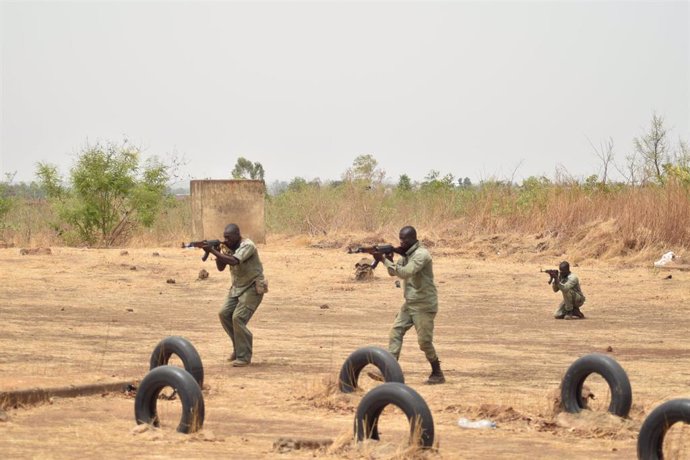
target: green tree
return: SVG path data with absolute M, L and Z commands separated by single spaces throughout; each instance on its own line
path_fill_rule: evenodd
M 233 179 L 240 179 L 263 180 L 265 172 L 263 166 L 258 162 L 253 162 L 243 157 L 239 157 L 231 174 L 232 174 Z
M 6 226 L 4 220 L 6 215 L 11 209 L 14 203 L 13 198 L 11 195 L 11 183 L 15 175 L 7 173 L 4 181 L 0 181 L 0 229 Z
M 401 191 L 410 191 L 412 188 L 412 183 L 410 177 L 406 174 L 402 174 L 399 178 L 397 189 Z
M 368 186 L 381 183 L 385 177 L 385 172 L 378 168 L 378 161 L 370 154 L 356 156 L 351 167 L 344 173 L 344 180 L 363 183 Z
M 68 240 L 90 244 L 101 244 L 107 246 L 125 242 L 138 224 L 149 228 L 153 224 L 167 197 L 166 189 L 169 178 L 169 168 L 154 158 L 140 165 L 140 151 L 125 140 L 121 145 L 110 143 L 87 146 L 78 156 L 76 163 L 70 171 L 69 186 L 65 185 L 55 166 L 47 163 L 39 163 L 37 169 L 39 181 L 52 205 L 56 208 L 59 221 L 54 224 L 59 233 Z

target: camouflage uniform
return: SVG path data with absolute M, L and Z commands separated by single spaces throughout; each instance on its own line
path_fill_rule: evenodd
M 398 360 L 400 353 L 404 335 L 414 324 L 417 335 L 419 347 L 425 354 L 427 359 L 432 363 L 438 359 L 433 343 L 433 337 L 434 319 L 438 310 L 437 292 L 433 278 L 432 259 L 428 250 L 416 242 L 396 264 L 387 259 L 382 260 L 388 270 L 389 275 L 403 279 L 405 301 L 397 315 L 389 335 L 389 350 Z
M 571 315 L 579 312 L 579 308 L 583 305 L 586 299 L 581 289 L 578 277 L 570 272 L 566 278 L 560 277 L 552 282 L 552 288 L 554 292 L 562 291 L 563 300 L 554 314 L 554 317 L 559 319 L 563 318 L 567 315 Z
M 227 297 L 219 313 L 221 323 L 232 342 L 237 361 L 251 362 L 252 355 L 253 335 L 247 327 L 247 324 L 262 301 L 265 284 L 263 269 L 256 246 L 251 240 L 244 238 L 235 252 L 223 245 L 223 252 L 238 259 L 240 263 L 236 265 L 229 265 L 232 278 L 232 284 Z

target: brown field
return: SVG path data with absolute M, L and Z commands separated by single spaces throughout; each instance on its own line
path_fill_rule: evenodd
M 7 421 L 0 421 L 0 450 L 3 458 L 381 458 L 410 457 L 416 453 L 405 450 L 406 424 L 400 411 L 387 408 L 381 421 L 382 443 L 358 446 L 351 442 L 354 412 L 364 392 L 344 396 L 332 390 L 340 367 L 350 353 L 363 345 L 386 345 L 389 327 L 402 301 L 402 293 L 380 267 L 373 282 L 355 282 L 352 275 L 358 255 L 347 255 L 344 250 L 312 247 L 307 239 L 272 237 L 259 248 L 271 290 L 249 325 L 254 334 L 255 358 L 250 368 L 232 368 L 226 360 L 231 348 L 216 316 L 229 286 L 229 273 L 217 273 L 214 264 L 200 262 L 201 251 L 172 248 L 128 248 L 125 256 L 120 249 L 52 248 L 53 255 L 19 255 L 19 248 L 0 249 L 0 391 L 141 379 L 147 373 L 150 354 L 158 341 L 169 335 L 183 335 L 194 344 L 204 361 L 206 418 L 202 432 L 191 435 L 175 434 L 177 402 L 159 401 L 163 429 L 135 430 L 133 397 L 117 393 L 75 398 L 55 398 L 47 404 L 6 409 Z M 538 269 L 553 266 L 568 255 L 524 251 L 506 256 L 490 252 L 488 243 L 480 258 L 474 248 L 437 245 L 431 248 L 440 298 L 435 341 L 447 379 L 446 385 L 424 386 L 429 368 L 417 346 L 414 330 L 408 333 L 401 358 L 407 384 L 419 391 L 433 412 L 438 450 L 426 455 L 432 458 L 533 458 L 634 459 L 638 429 L 648 411 L 667 399 L 690 396 L 689 272 L 651 270 L 652 260 L 628 266 L 623 259 L 602 261 L 584 259 L 572 270 L 580 276 L 588 300 L 584 307 L 585 321 L 556 321 L 551 315 L 559 301 Z M 553 413 L 553 396 L 566 369 L 576 358 L 591 352 L 608 352 L 629 374 L 633 390 L 633 406 L 629 420 L 605 415 L 607 389 L 600 379 L 589 379 L 595 411 L 576 416 Z M 337 442 L 329 449 L 277 451 L 272 444 L 280 437 L 332 439 Z M 674 428 L 668 457 L 689 455 L 690 433 Z M 496 430 L 466 430 L 457 426 L 459 417 L 492 419 L 499 425 Z M 196 281 L 201 267 L 211 272 L 209 280 Z M 365 390 L 377 384 L 364 375 L 360 380 Z

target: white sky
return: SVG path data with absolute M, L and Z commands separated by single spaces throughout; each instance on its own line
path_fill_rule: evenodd
M 174 152 L 189 162 L 182 170 L 185 179 L 228 178 L 238 156 L 263 163 L 267 182 L 296 177 L 338 179 L 357 155 L 372 154 L 393 181 L 403 172 L 420 181 L 431 169 L 477 180 L 490 177 L 518 179 L 533 175 L 552 175 L 559 164 L 578 178 L 598 172 L 600 165 L 588 140 L 597 145 L 611 136 L 618 161 L 632 150 L 632 139 L 644 132 L 654 111 L 664 117 L 674 143 L 680 137 L 690 142 L 690 10 L 688 1 L 464 2 L 191 2 L 1 2 L 1 69 L 0 174 L 16 172 L 15 181 L 34 181 L 37 161 L 52 161 L 65 175 L 87 141 L 129 139 L 143 147 L 145 154 L 166 157 Z

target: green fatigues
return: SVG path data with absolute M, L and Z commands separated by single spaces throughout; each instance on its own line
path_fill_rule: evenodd
M 430 362 L 435 362 L 438 358 L 433 343 L 433 337 L 434 319 L 438 310 L 437 292 L 433 279 L 432 259 L 428 250 L 416 242 L 396 264 L 387 259 L 383 261 L 388 270 L 389 275 L 398 277 L 403 279 L 405 301 L 396 317 L 389 336 L 389 350 L 398 360 L 400 353 L 404 335 L 413 325 L 417 333 L 419 347 L 423 351 Z
M 573 310 L 582 306 L 586 299 L 581 289 L 578 277 L 575 274 L 571 273 L 565 278 L 560 277 L 552 282 L 552 288 L 554 292 L 562 291 L 563 300 L 554 314 L 554 318 L 563 318 L 565 315 L 572 314 Z
M 239 264 L 229 266 L 232 277 L 232 284 L 227 297 L 219 313 L 221 323 L 232 342 L 237 360 L 251 362 L 252 355 L 253 337 L 251 331 L 247 328 L 247 324 L 260 304 L 263 298 L 263 293 L 258 294 L 255 285 L 258 280 L 263 281 L 263 268 L 256 247 L 252 241 L 246 238 L 241 241 L 240 245 L 236 251 L 229 250 L 227 254 L 233 256 L 239 260 Z

